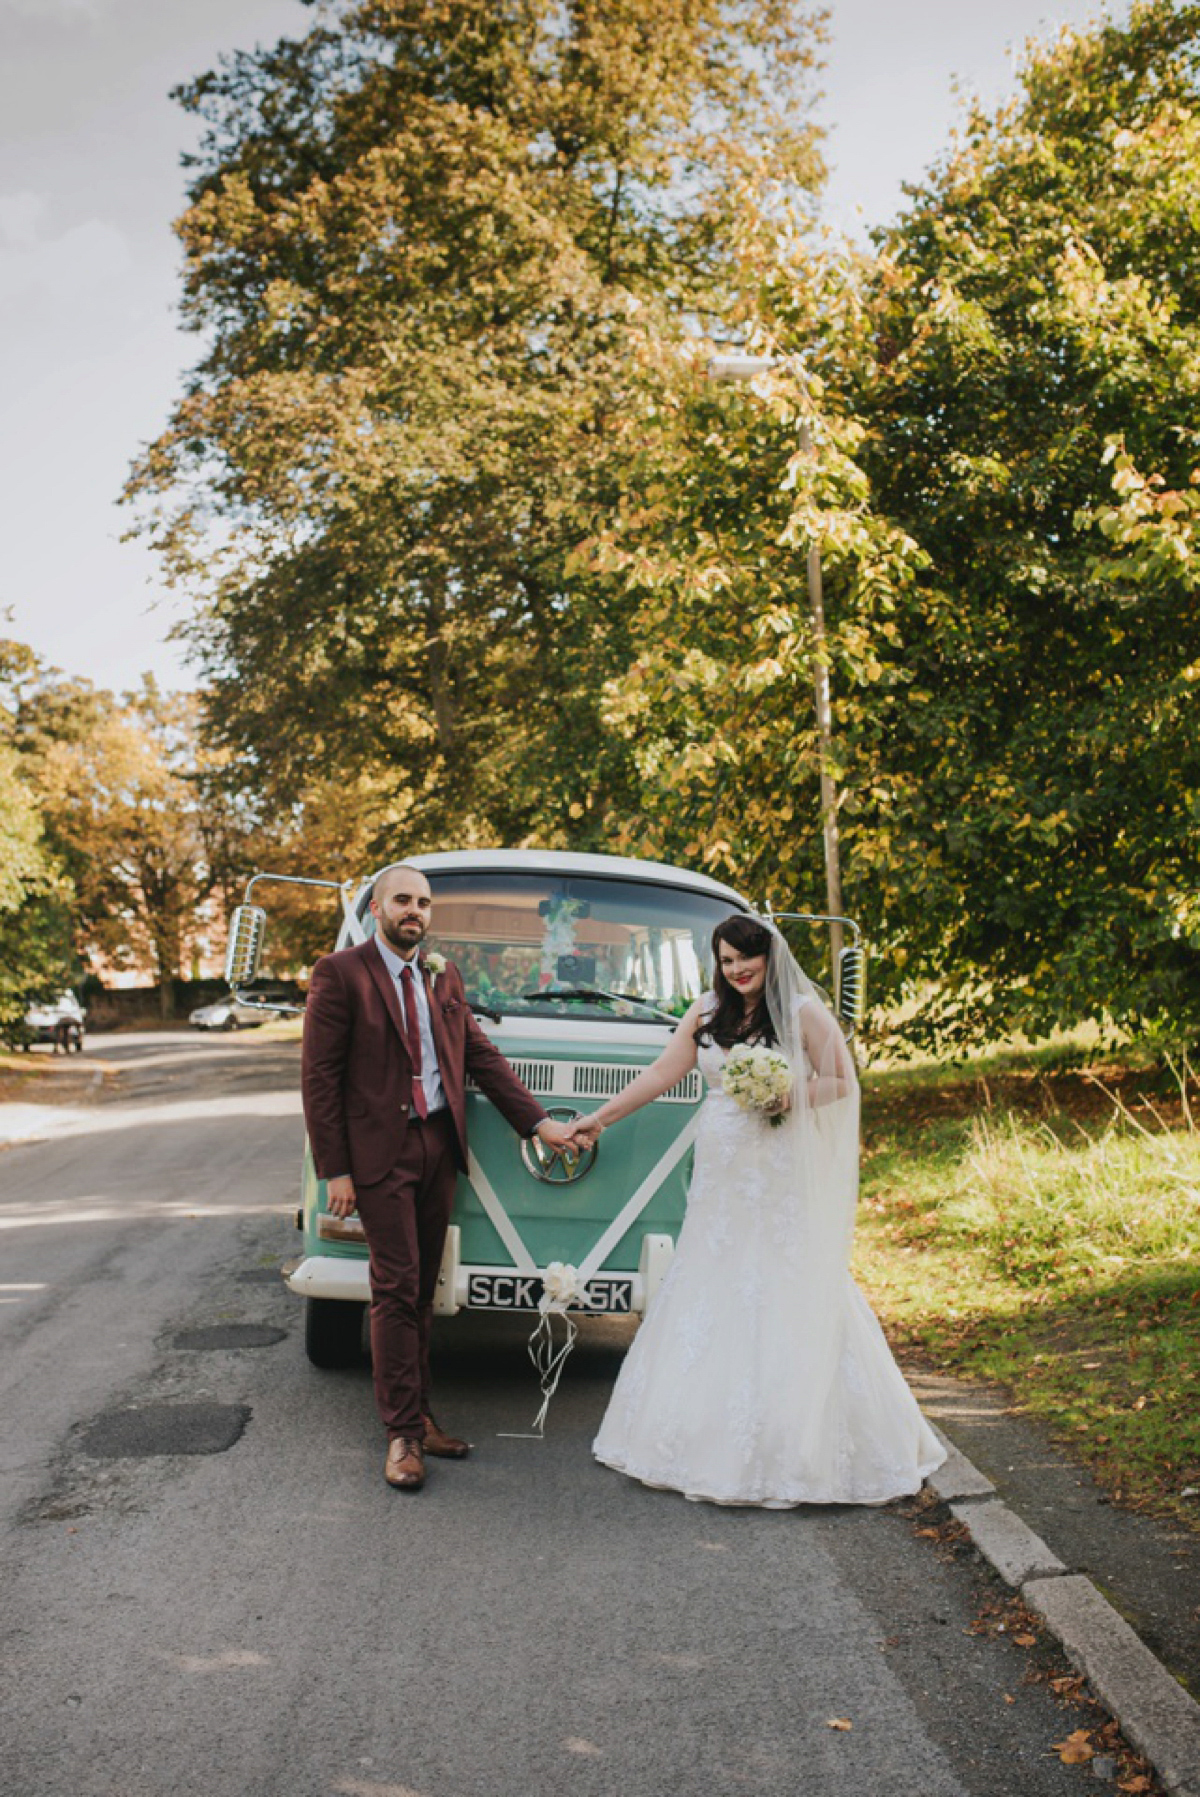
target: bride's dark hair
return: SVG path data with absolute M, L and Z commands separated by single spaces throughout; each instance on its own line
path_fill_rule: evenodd
M 726 1049 L 740 1041 L 775 1044 L 776 1036 L 771 1021 L 764 991 L 750 1017 L 745 1018 L 742 997 L 724 977 L 720 963 L 720 946 L 725 942 L 745 956 L 770 955 L 772 935 L 759 921 L 739 912 L 723 920 L 714 930 L 712 939 L 713 967 L 713 988 L 717 1001 L 716 1009 L 703 1023 L 696 1036 L 697 1041 L 703 1043 L 711 1041 Z

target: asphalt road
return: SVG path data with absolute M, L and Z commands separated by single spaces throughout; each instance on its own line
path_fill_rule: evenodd
M 111 1071 L 81 1102 L 50 1121 L 57 1134 L 0 1152 L 0 1530 L 3 1548 L 0 1791 L 7 1797 L 587 1797 L 780 1797 L 1053 1797 L 1097 1791 L 1092 1768 L 1063 1766 L 1053 1746 L 1091 1718 L 1053 1695 L 1047 1676 L 1066 1671 L 1047 1647 L 1018 1645 L 1006 1593 L 921 1505 L 770 1513 L 699 1506 L 631 1484 L 591 1461 L 588 1448 L 626 1341 L 628 1324 L 589 1322 L 556 1399 L 546 1440 L 522 1439 L 537 1402 L 520 1319 L 475 1317 L 444 1322 L 438 1344 L 439 1412 L 477 1445 L 467 1463 L 435 1463 L 419 1497 L 389 1491 L 367 1369 L 318 1374 L 302 1356 L 299 1306 L 276 1277 L 290 1252 L 301 1138 L 294 1047 L 253 1038 L 143 1037 L 91 1046 Z

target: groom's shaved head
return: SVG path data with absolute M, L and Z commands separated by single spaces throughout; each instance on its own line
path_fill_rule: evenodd
M 371 896 L 373 901 L 381 903 L 401 880 L 412 880 L 416 885 L 410 889 L 419 893 L 423 890 L 428 892 L 428 884 L 423 874 L 418 870 L 405 863 L 393 863 L 378 873 L 373 883 Z

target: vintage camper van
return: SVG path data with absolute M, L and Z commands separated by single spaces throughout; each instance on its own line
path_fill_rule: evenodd
M 658 1057 L 679 1017 L 711 981 L 711 931 L 730 912 L 752 910 L 745 897 L 705 875 L 652 862 L 598 855 L 532 851 L 464 851 L 411 857 L 431 885 L 434 915 L 425 947 L 456 962 L 480 1024 L 553 1117 L 567 1119 L 595 1108 Z M 435 1305 L 443 1316 L 470 1309 L 537 1311 L 545 1272 L 554 1262 L 579 1270 L 593 1312 L 642 1313 L 666 1272 L 683 1215 L 691 1145 L 702 1095 L 700 1075 L 694 1072 L 581 1157 L 560 1156 L 517 1136 L 481 1093 L 469 1091 L 469 1171 L 459 1181 Z M 366 1250 L 359 1220 L 333 1218 L 307 1148 L 303 1162 L 302 1253 L 288 1273 L 288 1285 L 306 1302 L 306 1352 L 318 1367 L 341 1366 L 358 1358 L 368 1286 Z M 252 904 L 238 914 L 231 949 L 231 983 L 256 961 L 266 914 Z M 339 948 L 373 933 L 369 879 L 346 896 Z

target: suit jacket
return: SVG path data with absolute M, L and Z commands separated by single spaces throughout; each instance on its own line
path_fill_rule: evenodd
M 306 1008 L 302 1061 L 302 1089 L 305 1118 L 318 1174 L 325 1178 L 349 1172 L 355 1180 L 369 1185 L 383 1179 L 398 1160 L 412 1105 L 413 1070 L 396 986 L 373 939 L 322 958 L 314 967 Z M 458 1165 L 467 1169 L 466 1080 L 468 1072 L 518 1133 L 526 1137 L 547 1114 L 480 1028 L 468 1004 L 459 970 L 451 963 L 436 977 L 424 973 L 442 1084 L 454 1129 Z

